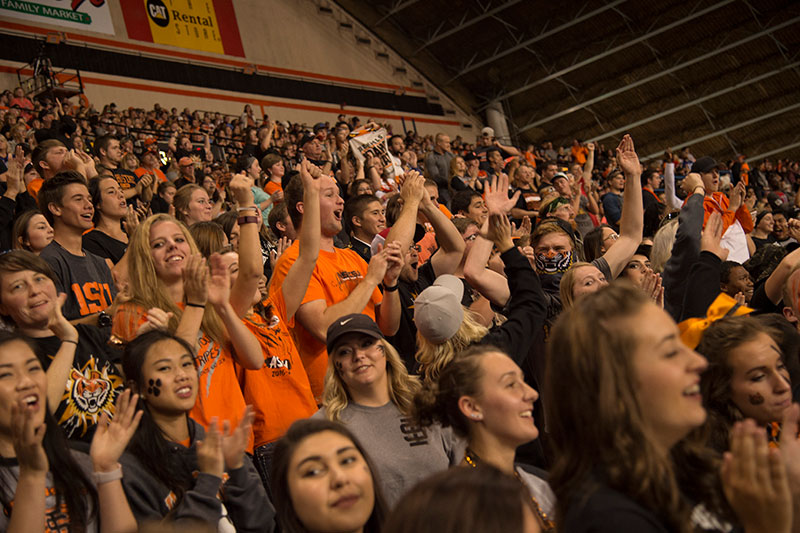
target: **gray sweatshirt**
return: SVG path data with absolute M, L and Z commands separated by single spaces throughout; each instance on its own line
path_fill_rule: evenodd
M 465 443 L 453 435 L 450 428 L 444 429 L 437 425 L 422 428 L 409 417 L 404 416 L 392 402 L 380 407 L 365 407 L 351 402 L 340 414 L 341 421 L 356 437 L 364 448 L 376 469 L 383 494 L 391 509 L 405 493 L 420 481 L 459 462 L 463 458 Z M 321 408 L 312 418 L 325 419 L 325 409 Z

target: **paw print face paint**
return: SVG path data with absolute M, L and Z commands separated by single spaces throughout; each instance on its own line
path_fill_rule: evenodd
M 148 388 L 147 390 L 148 394 L 157 397 L 160 395 L 162 384 L 161 379 L 150 379 L 148 383 Z

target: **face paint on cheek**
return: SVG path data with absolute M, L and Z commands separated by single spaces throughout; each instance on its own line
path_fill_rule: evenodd
M 151 379 L 149 381 L 149 386 L 147 390 L 148 394 L 151 394 L 157 398 L 160 394 L 160 390 L 162 383 L 160 379 L 155 380 Z
M 763 396 L 759 393 L 755 393 L 748 396 L 748 399 L 751 405 L 759 405 L 763 404 L 765 400 Z

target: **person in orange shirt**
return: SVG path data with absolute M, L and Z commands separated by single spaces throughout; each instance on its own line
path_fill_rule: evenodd
M 268 178 L 263 188 L 267 195 L 271 196 L 279 191 L 283 192 L 282 185 L 282 180 L 285 174 L 285 167 L 282 159 L 278 154 L 270 153 L 263 158 L 260 164 L 261 167 L 266 174 Z M 275 203 L 282 201 L 282 197 L 275 199 Z
M 301 165 L 300 178 L 303 182 L 306 225 L 301 228 L 299 257 L 291 267 L 282 286 L 263 298 L 259 288 L 263 270 L 259 242 L 260 221 L 252 190 L 252 180 L 244 174 L 235 175 L 229 185 L 233 197 L 238 204 L 240 230 L 239 253 L 231 252 L 223 255 L 231 271 L 236 271 L 235 265 L 238 260 L 238 272 L 232 276 L 231 303 L 244 324 L 258 340 L 262 348 L 263 364 L 258 370 L 236 369 L 245 400 L 253 408 L 254 456 L 256 465 L 264 483 L 268 487 L 272 447 L 295 420 L 311 417 L 317 409 L 308 378 L 296 346 L 289 332 L 288 323 L 294 316 L 311 278 L 319 251 L 319 170 L 305 160 Z M 253 306 L 259 303 L 263 312 L 256 312 Z
M 573 141 L 571 149 L 571 153 L 573 161 L 581 165 L 585 165 L 589 151 L 587 147 L 582 145 L 577 139 Z
M 342 229 L 342 215 L 344 204 L 335 180 L 327 175 L 320 178 L 320 228 L 321 236 L 319 257 L 304 297 L 297 311 L 296 323 L 290 323 L 317 403 L 321 400 L 328 360 L 325 344 L 327 328 L 336 319 L 347 314 L 364 313 L 374 319 L 385 335 L 392 335 L 398 330 L 401 310 L 397 291 L 399 275 L 404 262 L 399 243 L 389 242 L 371 258 L 369 265 L 352 250 L 334 248 L 333 239 Z M 299 176 L 294 176 L 288 185 L 285 194 L 289 214 L 295 228 L 302 229 L 304 215 L 303 184 Z M 283 254 L 276 263 L 269 290 L 271 295 L 282 287 L 290 269 L 299 256 L 299 238 Z M 382 280 L 384 294 L 378 288 Z
M 152 185 L 154 194 L 155 193 L 159 184 L 167 181 L 166 175 L 160 170 L 158 156 L 156 149 L 152 148 L 143 154 L 141 160 L 141 166 L 135 169 L 134 172 L 139 179 L 146 174 L 151 175 L 155 178 Z
M 696 160 L 692 166 L 691 173 L 699 174 L 703 182 L 705 196 L 704 201 L 704 226 L 713 212 L 718 212 L 722 215 L 723 227 L 723 235 L 722 246 L 730 251 L 728 260 L 744 263 L 749 257 L 746 238 L 746 234 L 751 232 L 755 227 L 749 211 L 744 201 L 746 190 L 745 183 L 741 180 L 732 190 L 730 199 L 723 193 L 719 191 L 719 174 L 717 170 L 718 165 L 714 159 L 706 155 Z
M 245 412 L 245 401 L 239 385 L 234 364 L 234 357 L 241 366 L 254 370 L 262 367 L 264 360 L 259 342 L 241 321 L 231 305 L 229 273 L 221 256 L 214 254 L 207 265 L 186 227 L 168 214 L 157 214 L 147 219 L 137 229 L 129 245 L 130 293 L 133 297 L 118 307 L 113 322 L 112 333 L 126 342 L 151 329 L 165 328 L 187 341 L 196 351 L 195 361 L 200 380 L 200 391 L 190 417 L 207 429 L 215 417 L 221 422 L 228 420 L 234 428 Z M 253 451 L 252 432 L 248 451 Z

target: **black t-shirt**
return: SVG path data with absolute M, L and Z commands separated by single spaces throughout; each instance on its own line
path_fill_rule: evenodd
M 110 259 L 116 265 L 122 258 L 127 248 L 127 243 L 118 240 L 97 229 L 95 229 L 83 235 L 83 248 L 87 251 L 92 253 L 102 258 Z
M 104 310 L 111 304 L 117 293 L 110 269 L 104 259 L 86 251 L 84 256 L 77 256 L 70 253 L 54 240 L 42 250 L 40 257 L 46 261 L 53 270 L 56 277 L 56 287 L 59 292 L 64 292 L 68 295 L 63 308 L 63 314 L 69 321 Z
M 401 317 L 398 332 L 394 335 L 386 339 L 396 348 L 410 373 L 414 373 L 417 365 L 415 358 L 417 329 L 414 320 L 414 300 L 424 289 L 432 285 L 437 277 L 430 260 L 418 268 L 418 278 L 416 282 L 412 283 L 400 280 L 398 290 L 401 308 Z
M 76 326 L 79 334 L 79 341 L 65 387 L 62 399 L 54 413 L 56 419 L 68 438 L 90 443 L 100 416 L 104 412 L 113 418 L 116 396 L 122 392 L 124 382 L 114 363 L 118 361 L 118 355 L 109 346 L 110 328 L 101 328 L 80 324 Z M 46 371 L 61 346 L 61 341 L 55 336 L 40 338 L 32 338 L 36 353 Z
M 124 191 L 134 188 L 139 180 L 138 176 L 133 172 L 119 167 L 115 169 L 110 169 L 112 173 L 122 189 Z
M 562 525 L 563 531 L 567 533 L 614 533 L 625 532 L 648 533 L 668 533 L 668 529 L 653 512 L 643 507 L 627 496 L 603 484 L 595 483 L 584 485 L 585 493 L 574 495 L 569 506 L 566 511 Z
M 160 196 L 156 194 L 153 197 L 150 204 L 150 208 L 153 214 L 164 213 L 169 213 L 170 204 Z

